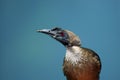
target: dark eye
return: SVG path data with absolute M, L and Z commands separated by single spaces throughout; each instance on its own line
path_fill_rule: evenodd
M 63 38 L 64 34 L 62 31 L 60 34 Z

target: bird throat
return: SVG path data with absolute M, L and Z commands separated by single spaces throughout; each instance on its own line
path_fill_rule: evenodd
M 82 55 L 83 57 L 82 53 L 82 49 L 81 51 L 80 47 L 76 46 L 71 46 L 73 47 L 67 47 L 66 55 L 65 56 L 65 60 L 71 62 L 72 65 L 76 65 L 78 63 L 82 61 L 83 63 L 83 60 Z

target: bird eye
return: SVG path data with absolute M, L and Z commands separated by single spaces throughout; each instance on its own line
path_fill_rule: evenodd
M 64 34 L 62 31 L 60 34 L 63 38 Z

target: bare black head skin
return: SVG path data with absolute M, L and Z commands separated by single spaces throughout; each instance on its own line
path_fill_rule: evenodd
M 47 29 L 37 30 L 37 32 L 43 33 L 48 35 L 55 39 L 61 43 L 66 47 L 66 53 L 64 59 L 63 65 L 63 69 L 64 75 L 65 75 L 67 80 L 99 80 L 99 77 L 101 69 L 101 62 L 99 57 L 96 52 L 95 52 L 92 50 L 87 48 L 81 47 L 81 43 L 79 37 L 77 36 L 72 32 L 68 30 L 64 30 L 61 28 L 56 27 L 52 29 Z
M 65 46 L 70 46 L 75 45 L 76 46 L 80 46 L 80 41 L 79 37 L 77 37 L 73 32 L 66 30 L 61 29 L 63 28 L 56 27 L 52 29 L 47 29 L 37 30 L 37 32 L 40 32 L 48 35 L 60 42 Z M 75 36 L 76 36 L 76 37 L 75 38 Z

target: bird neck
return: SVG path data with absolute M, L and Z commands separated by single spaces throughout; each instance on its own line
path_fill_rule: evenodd
M 66 61 L 70 61 L 72 65 L 76 65 L 82 58 L 82 51 L 80 47 L 78 46 L 70 46 L 72 47 L 67 47 L 66 52 L 66 53 L 65 57 Z

